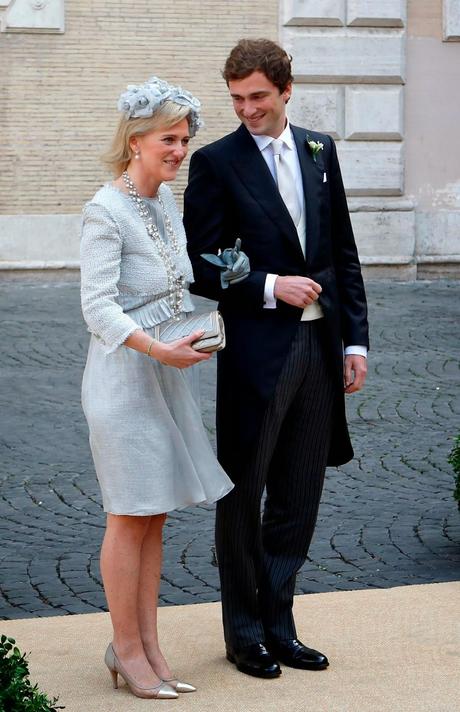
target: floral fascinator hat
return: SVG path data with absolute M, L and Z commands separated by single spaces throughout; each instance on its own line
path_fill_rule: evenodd
M 118 101 L 118 110 L 124 113 L 126 119 L 150 117 L 159 107 L 167 101 L 171 101 L 190 108 L 190 134 L 192 138 L 204 124 L 200 118 L 201 102 L 189 92 L 155 76 L 153 76 L 141 85 L 128 85 L 126 91 L 122 93 Z

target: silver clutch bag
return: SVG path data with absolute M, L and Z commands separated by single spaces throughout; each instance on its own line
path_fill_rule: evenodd
M 205 331 L 204 335 L 198 340 L 193 342 L 192 346 L 195 350 L 209 353 L 223 349 L 226 344 L 224 323 L 220 312 L 216 311 L 213 311 L 202 314 L 193 315 L 177 320 L 171 319 L 161 323 L 155 327 L 152 335 L 154 339 L 162 342 L 167 343 L 186 337 L 197 331 Z

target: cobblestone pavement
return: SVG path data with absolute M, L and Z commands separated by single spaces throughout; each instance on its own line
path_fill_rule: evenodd
M 460 283 L 371 283 L 369 287 L 372 345 L 368 386 L 362 393 L 348 398 L 348 414 L 357 458 L 342 468 L 329 470 L 311 553 L 298 578 L 298 592 L 315 592 L 445 581 L 460 578 L 460 514 L 452 497 L 453 477 L 446 459 L 459 425 L 458 347 Z M 78 284 L 4 283 L 0 283 L 0 396 L 1 418 L 0 441 L 0 524 L 2 544 L 0 554 L 0 619 L 102 611 L 105 605 L 98 563 L 104 519 L 87 441 L 87 428 L 80 408 L 79 391 L 88 338 L 80 316 Z M 164 605 L 219 600 L 219 584 L 213 548 L 213 508 L 201 506 L 170 515 L 165 530 L 165 560 L 160 599 Z M 207 363 L 201 370 L 205 422 L 213 439 L 213 407 L 214 367 Z

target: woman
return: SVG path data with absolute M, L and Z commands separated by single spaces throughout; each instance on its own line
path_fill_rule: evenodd
M 162 528 L 168 511 L 203 502 L 214 502 L 231 490 L 232 484 L 218 464 L 204 430 L 199 409 L 192 394 L 189 375 L 185 369 L 211 357 L 193 349 L 191 345 L 202 333 L 167 344 L 155 341 L 150 334 L 156 323 L 194 311 L 187 286 L 193 279 L 182 222 L 171 191 L 164 182 L 173 180 L 187 152 L 189 140 L 200 126 L 199 103 L 191 94 L 154 77 L 141 86 L 129 86 L 117 105 L 123 114 L 110 151 L 105 158 L 117 179 L 101 188 L 84 208 L 81 249 L 82 312 L 92 334 L 83 380 L 82 403 L 89 427 L 91 447 L 108 521 L 101 552 L 101 571 L 113 627 L 113 641 L 104 657 L 116 688 L 119 674 L 136 696 L 148 698 L 177 698 L 177 693 L 195 691 L 193 687 L 176 679 L 160 650 L 157 629 L 157 608 L 162 551 Z

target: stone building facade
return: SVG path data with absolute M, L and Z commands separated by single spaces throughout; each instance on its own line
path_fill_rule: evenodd
M 3 74 L 0 90 L 1 159 L 0 186 L 0 277 L 19 269 L 78 268 L 79 216 L 81 206 L 108 177 L 99 161 L 117 123 L 116 99 L 122 88 L 155 74 L 183 85 L 202 98 L 206 127 L 193 141 L 192 149 L 223 135 L 237 125 L 220 71 L 229 49 L 242 36 L 277 38 L 293 56 L 295 90 L 289 110 L 292 121 L 331 134 L 337 142 L 361 259 L 369 276 L 409 279 L 456 274 L 460 256 L 460 141 L 457 128 L 460 117 L 460 0 L 263 0 L 223 2 L 179 0 L 170 5 L 148 0 L 0 0 L 0 60 Z M 179 200 L 188 174 L 184 165 L 174 187 Z
M 374 276 L 391 276 L 404 279 L 456 274 L 460 258 L 460 140 L 457 128 L 460 118 L 460 43 L 460 1 L 451 0 L 286 0 L 283 5 L 280 39 L 293 56 L 297 84 L 291 112 L 292 120 L 320 127 L 336 139 L 362 262 Z

